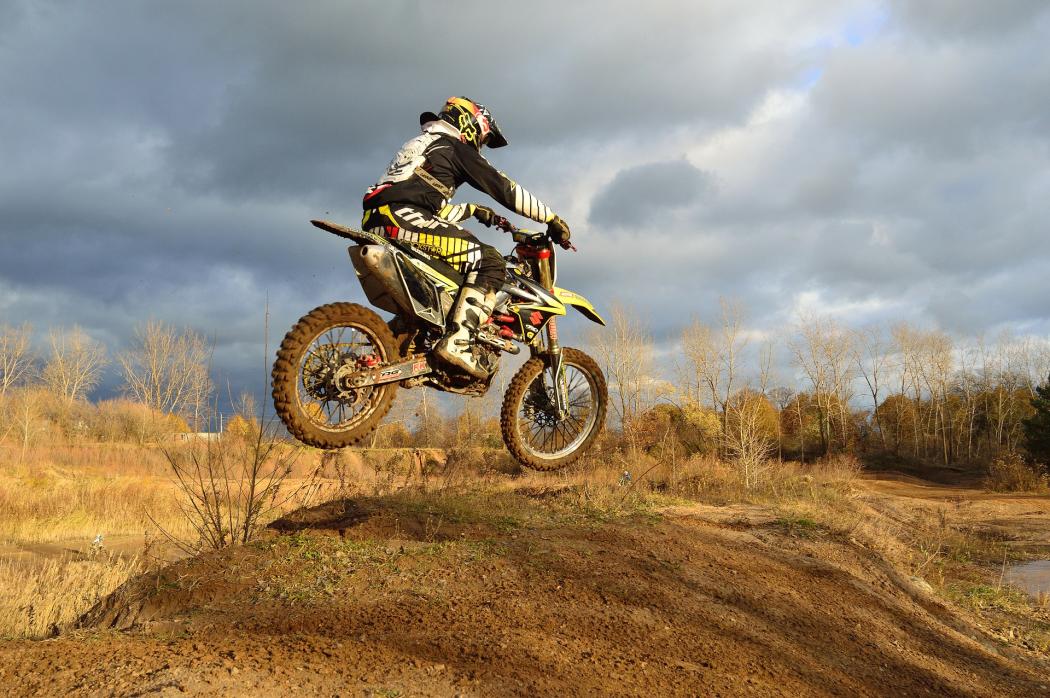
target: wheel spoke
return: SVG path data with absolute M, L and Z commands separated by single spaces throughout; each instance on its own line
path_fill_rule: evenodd
M 576 365 L 565 364 L 561 382 L 565 390 L 565 412 L 560 419 L 555 416 L 557 401 L 555 391 L 559 381 L 548 368 L 542 369 L 524 391 L 517 420 L 517 431 L 528 451 L 545 458 L 557 457 L 578 447 L 590 433 L 596 416 L 596 384 L 589 373 Z
M 326 329 L 313 340 L 303 353 L 299 366 L 299 399 L 303 410 L 311 421 L 325 428 L 344 428 L 365 417 L 371 412 L 376 392 L 371 387 L 352 389 L 347 386 L 340 387 L 335 384 L 336 373 L 343 364 L 371 354 L 384 357 L 385 352 L 374 338 L 361 328 L 353 325 L 339 325 Z

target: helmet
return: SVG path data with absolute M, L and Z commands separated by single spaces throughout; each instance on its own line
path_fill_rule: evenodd
M 439 115 L 432 112 L 425 112 L 420 115 L 420 125 L 439 119 L 445 121 L 460 131 L 462 141 L 471 144 L 479 151 L 484 144 L 492 148 L 507 146 L 507 141 L 488 109 L 482 105 L 464 97 L 450 97 L 447 101 Z

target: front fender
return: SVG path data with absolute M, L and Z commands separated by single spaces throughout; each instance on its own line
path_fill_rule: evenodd
M 564 304 L 573 306 L 586 317 L 590 320 L 596 323 L 604 326 L 606 324 L 602 317 L 598 314 L 594 306 L 584 297 L 571 291 L 556 287 L 553 290 L 555 297 Z

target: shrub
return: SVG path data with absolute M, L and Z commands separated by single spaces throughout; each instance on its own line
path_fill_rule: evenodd
M 1025 492 L 1040 491 L 1048 488 L 1048 477 L 1038 465 L 1027 463 L 1021 454 L 1013 452 L 1006 452 L 997 457 L 991 464 L 984 482 L 985 487 L 990 490 L 1000 492 Z

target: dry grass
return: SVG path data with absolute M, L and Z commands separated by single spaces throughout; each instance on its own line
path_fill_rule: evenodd
M 145 514 L 147 510 L 182 530 L 161 455 L 148 448 L 122 444 L 108 445 L 35 447 L 28 450 L 24 462 L 19 463 L 20 450 L 0 445 L 0 541 L 38 542 L 91 538 L 97 535 L 140 535 L 151 528 Z
M 166 475 L 166 465 L 162 452 L 156 448 L 123 443 L 112 443 L 36 446 L 28 448 L 24 459 L 20 459 L 21 451 L 16 447 L 0 443 L 0 474 L 16 471 L 32 474 L 51 474 L 61 477 L 97 476 L 156 477 Z
M 141 535 L 159 526 L 176 538 L 196 542 L 197 532 L 182 510 L 180 492 L 173 482 L 169 465 L 163 452 L 156 448 L 120 444 L 38 447 L 29 449 L 24 463 L 18 463 L 19 449 L 0 446 L 0 541 L 35 543 L 93 538 L 97 536 Z M 321 453 L 315 451 L 291 472 L 287 485 L 298 487 L 311 468 L 316 468 Z M 354 463 L 343 469 L 346 481 L 366 477 L 364 464 Z M 319 486 L 309 493 L 316 498 L 325 487 Z M 279 508 L 269 518 L 281 515 L 287 509 Z M 190 450 L 190 445 L 171 451 L 177 453 Z
M 175 492 L 170 482 L 163 477 L 105 476 L 64 477 L 53 472 L 39 474 L 17 472 L 0 474 L 0 540 L 16 542 L 41 542 L 91 538 L 96 536 L 141 535 L 152 528 L 146 512 L 182 536 L 191 531 L 175 504 Z
M 959 505 L 925 505 L 873 496 L 857 485 L 861 467 L 853 457 L 838 457 L 814 464 L 767 462 L 745 474 L 732 464 L 710 456 L 657 460 L 643 454 L 632 458 L 616 452 L 595 453 L 568 470 L 550 475 L 520 470 L 501 449 L 455 449 L 449 453 L 403 449 L 346 450 L 333 455 L 307 449 L 283 486 L 304 495 L 266 515 L 268 520 L 282 515 L 293 505 L 317 503 L 340 496 L 397 494 L 406 506 L 437 507 L 439 519 L 448 521 L 488 515 L 512 525 L 522 516 L 510 506 L 521 497 L 506 495 L 522 491 L 541 495 L 560 516 L 597 521 L 623 516 L 654 515 L 664 506 L 691 501 L 717 505 L 748 503 L 770 507 L 789 533 L 804 535 L 814 529 L 871 549 L 906 574 L 925 579 L 946 598 L 975 613 L 995 616 L 1029 647 L 1041 648 L 1050 642 L 1035 623 L 1049 612 L 995 581 L 1003 564 L 1003 542 L 980 536 Z M 0 447 L 0 539 L 26 543 L 142 533 L 153 530 L 148 517 L 193 544 L 196 533 L 182 512 L 162 454 L 153 448 L 113 445 L 31 449 L 25 465 L 16 465 Z M 107 557 L 42 561 L 34 564 L 0 561 L 0 636 L 39 636 L 72 619 L 134 572 L 137 562 Z
M 98 601 L 139 571 L 139 559 L 114 556 L 103 553 L 79 559 L 69 557 L 28 562 L 0 560 L 0 638 L 22 637 L 37 638 L 54 634 L 59 627 L 74 621 Z

